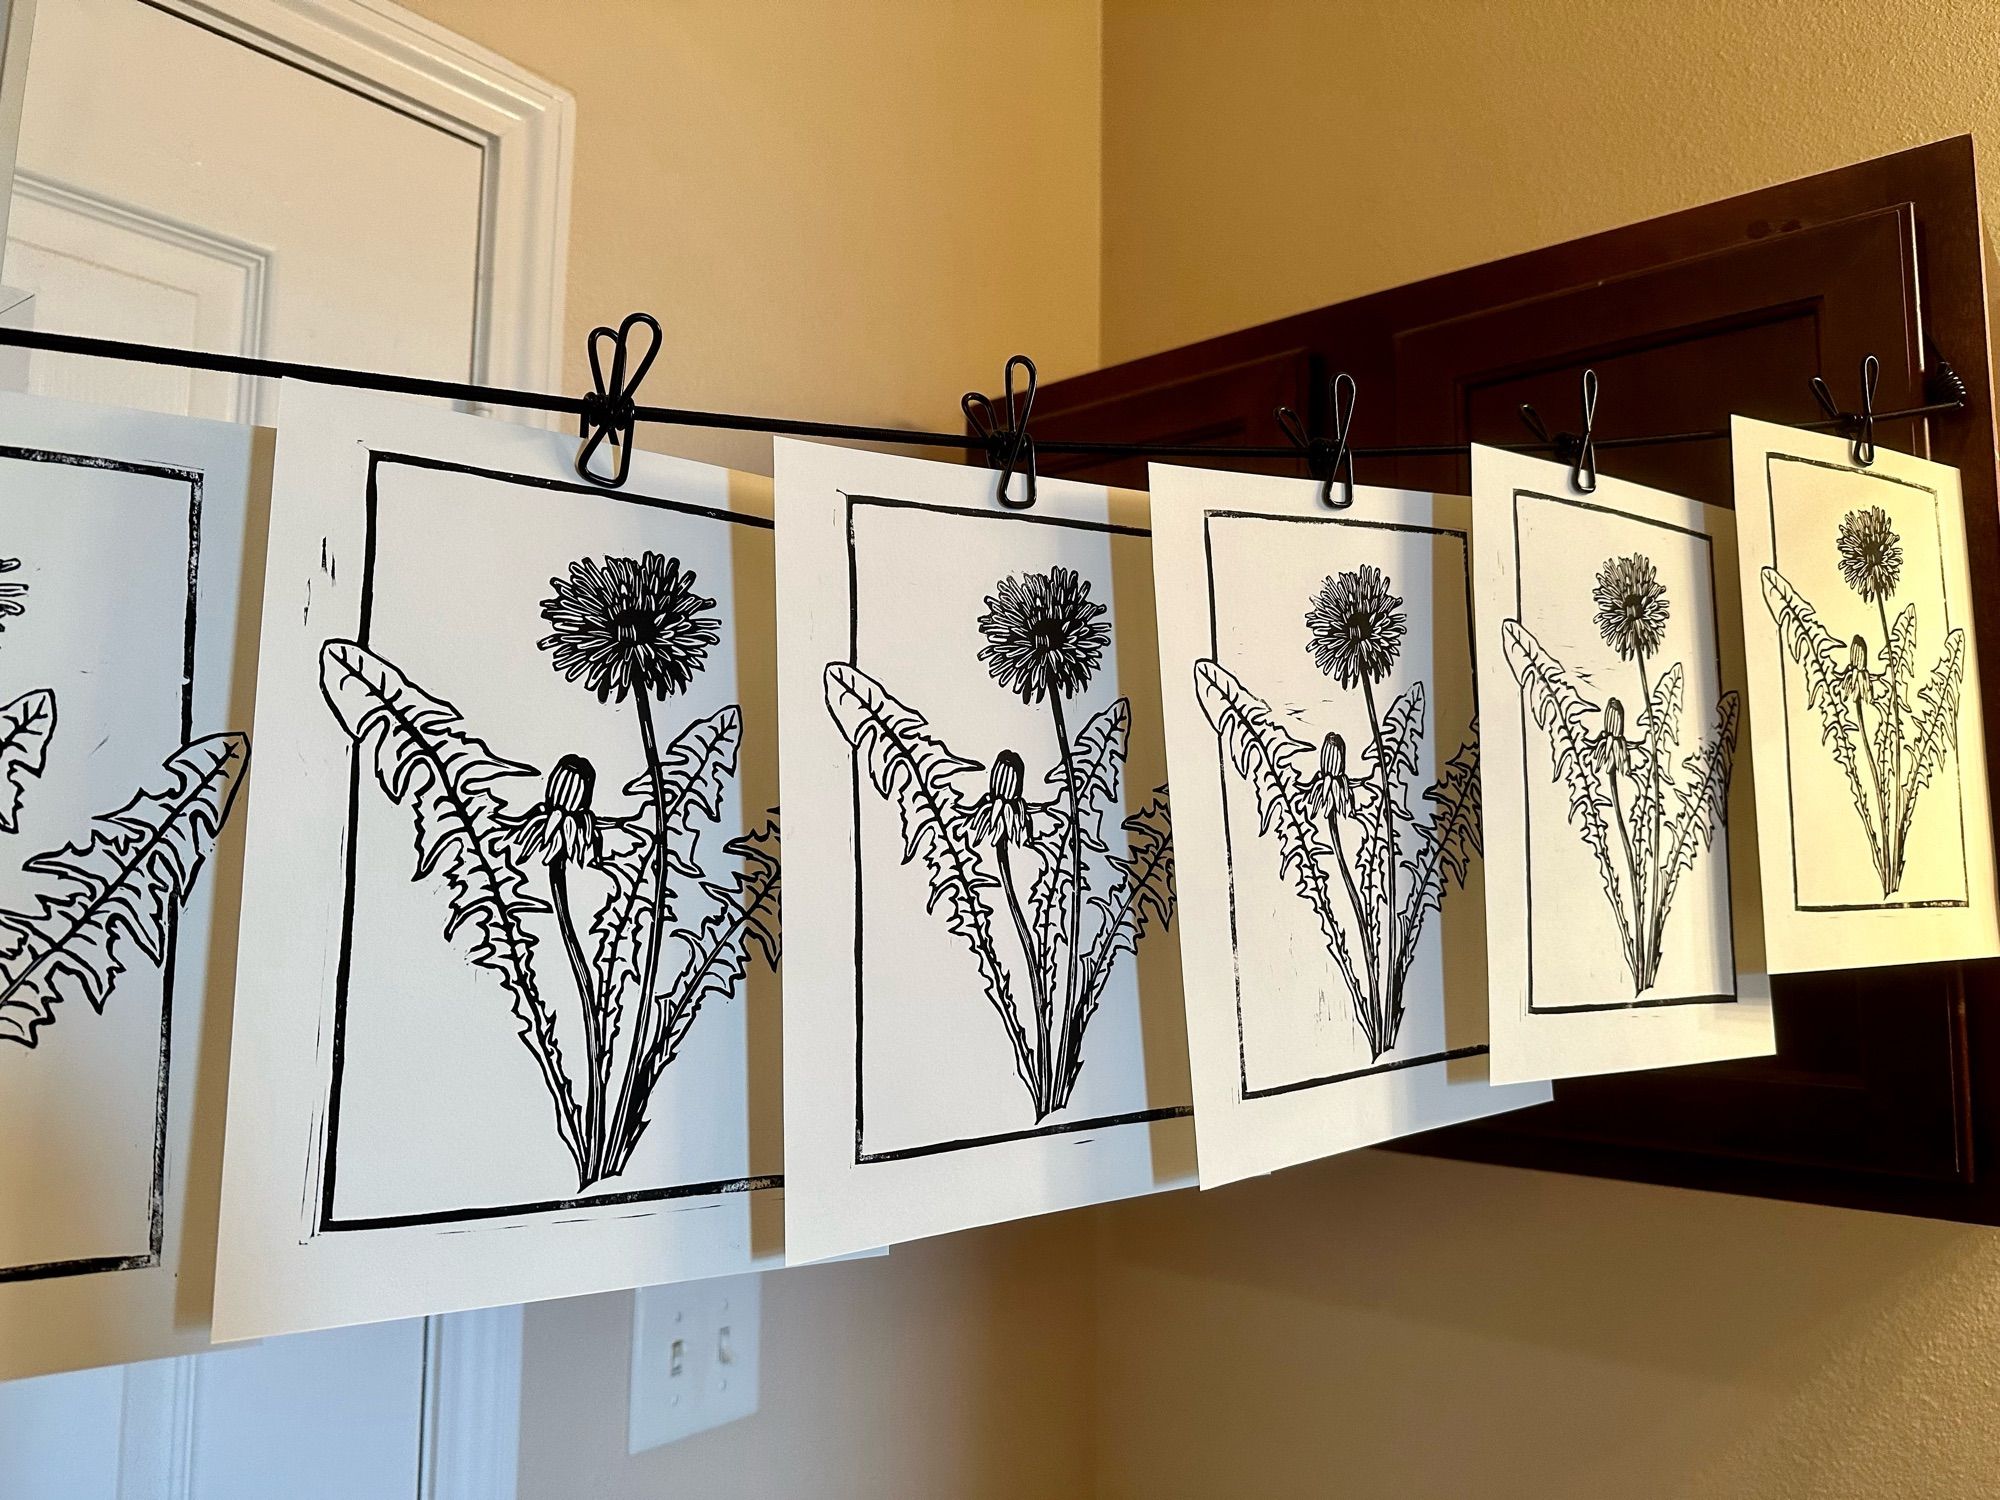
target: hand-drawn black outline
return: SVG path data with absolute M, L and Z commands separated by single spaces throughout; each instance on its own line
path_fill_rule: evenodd
M 161 935 L 159 1048 L 153 1073 L 154 1097 L 147 1249 L 142 1253 L 87 1256 L 66 1260 L 0 1267 L 0 1284 L 154 1268 L 162 1263 L 165 1238 L 167 1155 L 175 1007 L 174 998 L 179 906 L 170 905 Z M 184 577 L 178 734 L 184 751 L 192 743 L 204 480 L 202 471 L 169 465 L 0 444 L 0 459 L 110 472 L 161 480 L 186 488 L 187 548 L 182 573 Z M 26 582 L 0 582 L 0 624 L 25 612 Z M 17 560 L 5 560 L 14 565 L 0 567 L 0 573 L 16 571 Z
M 864 919 L 867 860 L 861 812 L 864 778 L 859 762 L 850 760 L 850 839 L 854 957 L 853 1001 L 854 1039 L 854 1162 L 858 1167 L 943 1155 L 1049 1136 L 1154 1124 L 1192 1117 L 1192 1104 L 1180 1103 L 1071 1120 L 1050 1119 L 1023 1128 L 870 1149 L 867 1133 L 867 1064 L 869 1055 L 866 975 L 877 946 L 893 948 L 893 939 L 878 944 Z M 860 493 L 836 492 L 843 514 L 849 666 L 861 660 L 862 598 L 859 590 L 861 549 L 856 524 L 862 515 L 912 514 L 949 519 L 977 528 L 989 525 L 1038 527 L 1116 538 L 1148 538 L 1145 527 L 1032 512 L 995 513 L 987 509 Z
M 1638 552 L 1604 560 L 1593 588 L 1599 635 L 1621 660 L 1636 662 L 1642 710 L 1627 738 L 1623 703 L 1612 695 L 1601 708 L 1582 694 L 1563 667 L 1516 617 L 1502 622 L 1504 656 L 1521 692 L 1522 711 L 1544 734 L 1553 764 L 1552 778 L 1568 791 L 1567 819 L 1594 855 L 1637 1000 L 1656 983 L 1668 915 L 1679 880 L 1727 825 L 1728 793 L 1736 745 L 1739 697 L 1732 689 L 1719 693 L 1714 734 L 1680 763 L 1693 780 L 1678 787 L 1672 762 L 1680 743 L 1684 672 L 1677 660 L 1654 683 L 1646 665 L 1662 648 L 1671 602 L 1650 558 Z M 1612 857 L 1607 810 L 1617 831 L 1624 864 L 1622 885 Z M 1619 790 L 1621 776 L 1633 787 L 1629 820 Z M 1678 803 L 1671 816 L 1664 807 L 1670 793 Z M 1586 722 L 1595 716 L 1601 727 L 1593 733 Z
M 1438 779 L 1422 793 L 1432 817 L 1420 825 L 1409 807 L 1410 779 L 1420 770 L 1426 683 L 1418 677 L 1379 714 L 1374 691 L 1392 672 L 1405 628 L 1400 598 L 1390 593 L 1388 576 L 1366 563 L 1326 579 L 1306 616 L 1309 649 L 1323 673 L 1363 693 L 1371 735 L 1350 776 L 1345 739 L 1328 732 L 1317 749 L 1293 737 L 1265 702 L 1213 658 L 1198 659 L 1193 668 L 1196 699 L 1216 736 L 1222 760 L 1249 784 L 1257 800 L 1260 837 L 1276 833 L 1281 872 L 1312 911 L 1349 996 L 1352 1014 L 1375 1064 L 1396 1047 L 1404 1016 L 1406 979 L 1427 913 L 1442 909 L 1447 874 L 1461 888 L 1480 846 L 1477 718 Z M 1398 853 L 1396 821 L 1408 822 L 1422 846 Z M 1336 909 L 1333 881 L 1336 872 L 1348 904 L 1347 920 Z M 1351 861 L 1341 829 L 1351 822 L 1360 835 Z M 1399 869 L 1412 880 L 1399 907 L 1395 880 Z M 1349 944 L 1350 929 L 1362 952 L 1359 974 Z
M 679 561 L 648 550 L 642 557 L 574 560 L 540 608 L 551 632 L 540 641 L 556 670 L 606 702 L 634 700 L 643 768 L 624 790 L 645 804 L 633 817 L 603 817 L 593 809 L 596 770 L 581 756 L 562 755 L 545 778 L 543 797 L 525 811 L 512 811 L 492 786 L 503 778 L 538 775 L 534 767 L 493 755 L 449 702 L 426 693 L 391 663 L 353 642 L 332 640 L 321 649 L 324 698 L 392 801 L 412 808 L 417 842 L 416 879 L 439 875 L 448 887 L 450 911 L 442 936 L 469 930 L 468 958 L 498 976 L 554 1109 L 557 1131 L 576 1168 L 579 1193 L 623 1173 L 647 1127 L 651 1096 L 707 999 L 734 994 L 753 946 L 777 969 L 779 869 L 776 819 L 723 845 L 732 866 L 727 885 L 697 862 L 698 824 L 720 823 L 741 740 L 741 709 L 735 704 L 687 724 L 661 751 L 651 705 L 689 687 L 721 632 Z M 556 1014 L 541 989 L 527 916 L 555 915 L 587 1047 L 581 1104 L 562 1058 Z M 592 871 L 604 887 L 586 955 L 574 917 L 570 873 Z M 694 927 L 675 926 L 676 876 L 698 882 L 709 908 Z M 628 1002 L 636 1007 L 615 1096 L 611 1088 Z M 662 986 L 661 958 L 671 943 L 687 960 Z M 547 882 L 547 899 L 529 889 L 537 865 Z
M 1227 887 L 1238 1058 L 1238 1099 L 1245 1102 L 1344 1084 L 1380 1074 L 1449 1063 L 1490 1054 L 1490 1047 L 1483 1042 L 1323 1074 L 1252 1084 L 1249 1035 L 1244 1008 L 1244 966 L 1239 948 L 1235 824 L 1230 807 L 1230 772 L 1227 764 L 1218 758 L 1216 792 L 1220 808 Z M 1458 576 L 1461 582 L 1468 633 L 1466 645 L 1475 720 L 1478 710 L 1476 646 L 1469 633 L 1473 614 L 1469 534 L 1460 529 L 1321 513 L 1302 515 L 1226 509 L 1204 510 L 1202 532 L 1210 659 L 1221 662 L 1223 649 L 1222 610 L 1217 581 L 1217 522 L 1236 525 L 1327 526 L 1364 533 L 1381 532 L 1450 540 L 1459 551 Z
M 346 1095 L 346 1040 L 356 944 L 364 939 L 357 922 L 357 867 L 353 857 L 362 807 L 359 759 L 350 764 L 343 849 L 341 928 L 326 1066 L 326 1103 L 320 1149 L 308 1168 L 308 1189 L 317 1203 L 313 1233 L 363 1233 L 386 1229 L 481 1224 L 584 1209 L 623 1208 L 630 1215 L 673 1211 L 665 1206 L 689 1199 L 782 1189 L 783 1172 L 670 1182 L 650 1187 L 508 1202 L 477 1202 L 383 1213 L 343 1213 L 340 1209 L 342 1124 Z M 771 518 L 718 506 L 668 499 L 628 486 L 614 493 L 584 483 L 452 461 L 426 455 L 368 448 L 361 496 L 361 571 L 354 626 L 356 643 L 372 651 L 376 630 L 376 596 L 381 547 L 385 546 L 383 488 L 385 472 L 445 474 L 660 513 L 693 522 L 715 522 L 727 531 L 771 535 Z
M 173 784 L 165 792 L 141 788 L 121 807 L 93 818 L 83 841 L 31 857 L 22 865 L 26 873 L 51 877 L 57 885 L 36 895 L 32 912 L 0 911 L 0 1040 L 36 1047 L 38 1031 L 55 1020 L 54 1005 L 80 997 L 101 1015 L 126 962 L 120 945 L 130 942 L 155 967 L 169 959 L 171 920 L 186 901 L 230 811 L 250 750 L 247 736 L 226 732 L 203 737 L 176 750 L 161 765 Z
M 1056 795 L 1040 802 L 1025 796 L 1023 757 L 1011 747 L 998 751 L 990 765 L 958 755 L 931 731 L 927 720 L 858 666 L 834 661 L 824 668 L 826 706 L 876 793 L 895 808 L 904 834 L 903 863 L 924 862 L 933 910 L 943 905 L 948 926 L 973 954 L 987 1002 L 1000 1019 L 1037 1125 L 1067 1107 L 1082 1071 L 1084 1038 L 1119 954 L 1134 951 L 1150 924 L 1171 922 L 1173 889 L 1165 787 L 1120 825 L 1128 837 L 1126 855 L 1113 855 L 1102 837 L 1102 815 L 1118 800 L 1130 722 L 1129 700 L 1116 698 L 1071 736 L 1063 704 L 1087 687 L 1111 641 L 1105 609 L 1074 570 L 1059 566 L 1000 579 L 978 624 L 987 642 L 978 653 L 992 680 L 1030 705 L 1049 704 L 1056 759 L 1044 780 Z M 1011 923 L 1020 963 L 1004 960 L 994 940 L 995 891 Z M 1016 851 L 1035 860 L 1025 908 L 1013 858 Z M 1088 850 L 1113 876 L 1109 888 L 1094 891 Z M 958 781 L 983 774 L 985 791 L 968 804 Z M 1017 973 L 1025 976 L 1029 1005 L 1025 1021 L 1014 990 Z M 1101 919 L 1088 938 L 1083 923 L 1085 900 Z
M 1776 629 L 1781 655 L 1798 665 L 1806 688 L 1806 706 L 1820 713 L 1823 743 L 1844 772 L 1885 902 L 1899 892 L 1906 870 L 1908 840 L 1918 795 L 1955 751 L 1967 646 L 1963 628 L 1947 626 L 1942 653 L 1918 695 L 1925 707 L 1920 711 L 1909 702 L 1908 689 L 1916 674 L 1917 603 L 1908 602 L 1890 625 L 1887 604 L 1902 580 L 1902 545 L 1886 513 L 1879 505 L 1848 509 L 1835 535 L 1842 577 L 1864 602 L 1875 604 L 1884 639 L 1879 652 L 1871 653 L 1863 632 L 1843 644 L 1823 625 L 1816 610 L 1773 565 L 1760 569 L 1761 592 Z M 1854 743 L 1859 738 L 1869 785 L 1864 789 Z M 1878 725 L 1872 738 L 1865 725 L 1870 704 L 1875 708 Z M 1879 655 L 1882 671 L 1870 668 Z

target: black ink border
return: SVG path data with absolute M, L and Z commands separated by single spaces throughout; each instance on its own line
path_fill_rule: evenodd
M 1563 1005 L 1536 1005 L 1534 998 L 1533 873 L 1529 766 L 1528 714 L 1517 702 L 1521 752 L 1524 869 L 1525 989 L 1528 1015 L 1554 1015 L 1670 1008 L 1679 1006 L 1734 1004 L 1740 1000 L 1736 977 L 1733 919 L 1725 927 L 1729 950 L 1730 993 Z M 1711 594 L 1711 623 L 1720 651 L 1719 597 L 1716 591 L 1713 539 L 1708 533 L 1651 516 L 1636 514 L 1618 507 L 1517 487 L 1511 492 L 1511 526 L 1514 544 L 1515 618 L 1525 623 L 1525 606 L 1521 588 L 1521 500 L 1527 498 L 1599 513 L 1697 539 L 1706 550 Z M 1734 903 L 1732 858 L 1724 857 L 1725 907 L 1733 913 Z M 1726 797 L 1722 833 L 1728 839 Z
M 1965 827 L 1965 796 L 1963 762 L 1954 738 L 1953 762 L 1961 861 L 1961 883 L 1967 894 L 1958 900 L 1890 901 L 1855 903 L 1805 904 L 1800 901 L 1797 828 L 1790 730 L 1789 676 L 1781 646 L 1778 662 L 1781 712 L 1785 748 L 1788 849 L 1791 864 L 1793 911 L 1800 913 L 1966 909 L 1970 907 L 1970 869 Z M 1779 565 L 1774 463 L 1783 461 L 1896 484 L 1923 492 L 1930 497 L 1939 566 L 1941 610 L 1946 638 L 1950 632 L 1950 598 L 1942 537 L 1942 504 L 1936 488 L 1870 469 L 1766 450 L 1767 507 L 1772 569 L 1782 575 Z
M 350 745 L 348 802 L 342 851 L 343 900 L 330 1055 L 326 1123 L 321 1139 L 321 1178 L 314 1234 L 475 1223 L 485 1220 L 643 1204 L 783 1187 L 783 1174 L 751 1176 L 553 1200 L 344 1218 L 334 1212 L 347 1002 L 351 971 L 356 879 L 353 854 L 359 827 L 360 753 Z M 355 641 L 366 648 L 372 622 L 379 498 L 379 471 L 384 464 L 461 475 L 511 485 L 603 498 L 766 530 L 775 528 L 772 519 L 713 506 L 608 488 L 369 448 L 365 495 L 364 558 Z
M 1421 1066 L 1438 1065 L 1491 1052 L 1489 1044 L 1478 1044 L 1376 1064 L 1357 1069 L 1250 1089 L 1247 1076 L 1247 1045 L 1243 1012 L 1233 842 L 1229 819 L 1227 766 L 1217 763 L 1228 893 L 1231 962 L 1236 1014 L 1239 1069 L 1238 1102 L 1274 1097 Z M 1346 526 L 1456 539 L 1461 547 L 1475 722 L 1478 714 L 1477 652 L 1470 631 L 1475 617 L 1473 608 L 1469 530 L 1330 515 L 1273 514 L 1268 512 L 1225 509 L 1202 511 L 1202 536 L 1210 639 L 1209 658 L 1220 663 L 1219 626 L 1211 523 L 1218 519 L 1310 525 Z
M 983 1136 L 947 1140 L 877 1152 L 864 1149 L 864 1082 L 862 869 L 859 836 L 861 799 L 859 763 L 850 755 L 854 874 L 853 894 L 854 940 L 855 1166 L 927 1157 L 1025 1140 L 1192 1116 L 1193 1104 L 1168 1106 L 1070 1122 L 1061 1122 Z M 844 508 L 843 525 L 847 557 L 847 599 L 850 631 L 847 664 L 859 670 L 858 651 L 857 549 L 854 528 L 855 511 L 862 506 L 918 511 L 983 520 L 1001 520 L 1143 538 L 1152 536 L 1148 527 L 1018 512 L 985 512 L 936 503 L 842 492 L 838 497 Z
M 88 1257 L 0 1268 L 0 1284 L 158 1268 L 163 1257 L 174 994 L 180 912 L 177 905 L 168 911 L 161 967 L 161 1035 L 157 1069 L 152 1182 L 150 1192 L 149 1250 L 141 1255 Z M 202 470 L 0 444 L 0 459 L 112 471 L 188 484 L 189 545 L 184 627 L 180 744 L 187 744 L 192 737 L 200 546 L 204 475 Z

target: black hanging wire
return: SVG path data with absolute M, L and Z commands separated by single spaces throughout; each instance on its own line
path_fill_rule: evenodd
M 1523 402 L 1518 410 L 1522 421 L 1536 436 L 1538 443 L 1550 447 L 1559 460 L 1571 462 L 1571 486 L 1580 494 L 1594 493 L 1597 486 L 1596 445 L 1594 422 L 1599 383 L 1595 370 L 1587 367 L 1581 375 L 1581 396 L 1582 432 L 1578 434 L 1563 432 L 1552 434 L 1532 404 Z
M 1845 412 L 1834 399 L 1825 379 L 1819 375 L 1812 376 L 1811 388 L 1819 404 L 1831 422 L 1839 423 L 1837 430 L 1851 438 L 1853 462 L 1859 467 L 1871 467 L 1875 457 L 1874 425 L 1877 418 L 1873 408 L 1880 375 L 1880 362 L 1872 352 L 1863 359 L 1861 374 L 1861 404 L 1859 412 Z M 1941 363 L 1940 372 L 1956 383 L 1961 401 L 1964 394 L 1963 380 L 1949 366 Z
M 1349 446 L 1349 434 L 1358 397 L 1357 383 L 1349 373 L 1339 372 L 1329 383 L 1329 400 L 1334 432 L 1331 438 L 1311 436 L 1306 424 L 1292 408 L 1279 406 L 1274 417 L 1285 434 L 1305 456 L 1309 475 L 1320 483 L 1319 502 L 1336 511 L 1353 505 L 1355 481 L 1353 454 Z M 1332 486 L 1337 477 L 1342 485 L 1341 498 L 1334 500 Z
M 586 345 L 595 390 L 584 397 L 578 427 L 580 446 L 573 465 L 581 478 L 608 488 L 622 487 L 628 475 L 632 451 L 636 410 L 635 393 L 660 351 L 663 335 L 659 322 L 649 313 L 633 312 L 614 329 L 604 325 L 592 329 Z M 599 448 L 608 442 L 615 456 L 615 467 L 609 475 L 597 473 L 591 462 Z M 632 334 L 637 327 L 647 329 L 651 337 L 635 362 L 632 358 Z M 612 350 L 608 379 L 600 349 L 608 343 Z
M 970 390 L 961 397 L 961 408 L 974 432 L 984 443 L 988 465 L 1000 472 L 995 498 L 1003 508 L 1021 510 L 1032 508 L 1036 498 L 1037 471 L 1035 440 L 1028 430 L 1038 383 L 1037 368 L 1028 356 L 1016 353 L 1007 360 L 1003 373 L 1004 415 L 988 395 Z M 1025 487 L 1022 498 L 1010 498 L 1010 480 L 1018 473 L 1024 477 Z M 1016 392 L 1016 372 L 1024 376 L 1024 390 Z
M 594 394 L 583 397 L 316 364 L 0 326 L 0 346 L 273 379 L 289 379 L 480 405 L 569 414 L 581 418 L 606 414 Z M 990 453 L 993 446 L 986 436 L 633 404 L 631 422 Z M 1034 444 L 1040 452 L 1103 458 L 1148 457 L 1164 459 L 1257 460 L 1296 459 L 1297 445 L 1217 445 L 1045 439 Z M 1924 419 L 1963 409 L 1968 404 L 1964 381 L 1942 361 L 1936 361 L 1924 405 L 1869 414 L 1874 423 Z M 1729 440 L 1730 429 L 1722 428 L 1592 439 L 1592 451 Z M 1348 458 L 1463 457 L 1469 445 L 1461 442 L 1348 447 Z M 1573 461 L 1576 439 L 1567 434 L 1548 435 L 1544 428 L 1532 442 L 1491 444 L 1507 451 L 1550 454 Z M 1843 414 L 1821 421 L 1793 424 L 1809 430 L 1849 433 L 1856 418 Z

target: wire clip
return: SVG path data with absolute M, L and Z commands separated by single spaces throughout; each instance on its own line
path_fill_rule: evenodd
M 1874 402 L 1880 376 L 1880 363 L 1876 355 L 1869 353 L 1863 360 L 1861 371 L 1861 410 L 1853 413 L 1843 411 L 1834 400 L 1826 381 L 1819 374 L 1811 378 L 1811 389 L 1829 421 L 1838 423 L 1840 434 L 1851 438 L 1853 463 L 1859 467 L 1871 467 L 1875 457 L 1874 426 Z
M 587 350 L 595 389 L 584 397 L 579 422 L 580 447 L 575 460 L 575 470 L 584 480 L 608 488 L 621 488 L 628 477 L 636 417 L 636 392 L 661 348 L 663 337 L 659 322 L 649 313 L 635 312 L 626 316 L 616 329 L 605 326 L 594 327 L 587 340 Z M 593 469 L 591 462 L 599 447 L 608 442 L 617 458 L 613 470 L 608 476 Z M 632 332 L 641 326 L 650 332 L 650 341 L 634 363 L 632 355 Z M 613 346 L 608 380 L 600 347 L 607 341 Z
M 1357 382 L 1347 372 L 1340 372 L 1329 381 L 1329 399 L 1334 428 L 1332 439 L 1310 436 L 1306 425 L 1292 408 L 1280 406 L 1275 412 L 1276 421 L 1289 440 L 1304 453 L 1310 477 L 1320 482 L 1319 502 L 1332 509 L 1343 510 L 1353 505 L 1355 483 L 1353 454 L 1349 446 L 1349 434 L 1358 397 Z M 1333 498 L 1332 485 L 1338 477 L 1343 489 L 1339 501 Z
M 1016 353 L 1007 360 L 1004 373 L 1005 420 L 995 402 L 982 392 L 968 391 L 961 397 L 961 408 L 975 436 L 983 441 L 988 465 L 999 471 L 996 499 L 1004 509 L 1025 510 L 1035 505 L 1037 478 L 1035 442 L 1028 429 L 1037 388 L 1037 368 L 1028 356 Z M 1025 478 L 1025 498 L 1010 498 L 1010 480 L 1018 472 Z M 1016 369 L 1025 374 L 1025 391 L 1016 393 Z
M 1580 494 L 1594 493 L 1598 478 L 1594 440 L 1594 423 L 1599 384 L 1595 369 L 1586 367 L 1581 376 L 1582 433 L 1576 435 L 1568 432 L 1551 433 L 1531 403 L 1522 403 L 1519 416 L 1539 442 L 1552 448 L 1558 460 L 1571 462 L 1571 486 Z

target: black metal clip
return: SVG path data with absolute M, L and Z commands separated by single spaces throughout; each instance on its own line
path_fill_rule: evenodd
M 1037 372 L 1033 361 L 1023 353 L 1010 356 L 1004 370 L 1005 421 L 992 398 L 972 390 L 961 397 L 961 409 L 974 432 L 984 443 L 988 465 L 1000 472 L 996 498 L 1002 507 L 1021 511 L 1035 504 L 1037 479 L 1035 442 L 1028 430 L 1037 387 Z M 1025 477 L 1025 498 L 1010 498 L 1010 481 L 1017 472 Z M 1025 392 L 1016 393 L 1016 368 L 1025 373 Z
M 607 488 L 623 487 L 629 472 L 636 411 L 636 392 L 661 348 L 663 336 L 659 323 L 651 314 L 636 312 L 625 317 L 615 330 L 604 325 L 593 329 L 586 344 L 595 389 L 584 397 L 578 433 L 581 444 L 573 467 L 581 478 Z M 608 477 L 593 470 L 590 462 L 600 446 L 608 442 L 617 456 L 614 470 Z M 631 348 L 631 334 L 638 326 L 650 330 L 650 342 L 634 363 Z M 600 349 L 605 340 L 613 345 L 608 379 Z
M 1334 430 L 1332 438 L 1312 437 L 1299 415 L 1289 407 L 1279 407 L 1274 416 L 1288 439 L 1304 453 L 1310 477 L 1320 482 L 1319 501 L 1337 511 L 1353 505 L 1355 483 L 1353 454 L 1349 446 L 1349 434 L 1358 397 L 1357 383 L 1349 373 L 1339 372 L 1329 383 L 1330 408 Z M 1336 477 L 1341 481 L 1342 495 L 1336 502 L 1331 490 Z
M 1853 413 L 1843 411 L 1834 400 L 1825 379 L 1817 374 L 1811 379 L 1811 389 L 1829 421 L 1838 422 L 1840 434 L 1851 438 L 1853 462 L 1859 467 L 1871 466 L 1875 457 L 1874 428 L 1874 402 L 1880 375 L 1880 361 L 1871 352 L 1863 359 L 1861 379 L 1861 410 Z
M 1594 440 L 1594 423 L 1599 384 L 1594 368 L 1586 368 L 1581 375 L 1582 432 L 1578 434 L 1564 432 L 1552 434 L 1531 403 L 1523 403 L 1520 408 L 1521 419 L 1540 443 L 1550 446 L 1559 460 L 1571 463 L 1571 484 L 1578 493 L 1592 494 L 1597 486 L 1597 470 Z

